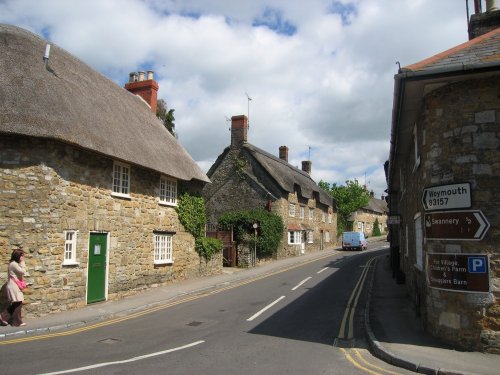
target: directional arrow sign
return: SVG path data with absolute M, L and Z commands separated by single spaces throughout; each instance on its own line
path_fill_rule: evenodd
M 440 186 L 428 187 L 423 190 L 422 197 L 422 203 L 425 211 L 431 211 L 471 207 L 471 194 L 470 183 L 461 183 L 457 184 L 443 185 Z
M 468 210 L 466 211 L 446 211 L 426 213 L 424 222 L 425 230 L 425 238 L 432 240 L 442 240 L 446 239 L 453 240 L 482 240 L 488 230 L 490 225 L 480 210 Z

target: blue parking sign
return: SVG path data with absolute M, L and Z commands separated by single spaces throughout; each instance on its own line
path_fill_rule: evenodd
M 469 258 L 468 256 L 468 261 L 469 273 L 486 273 L 487 261 L 487 257 L 485 256 L 470 256 Z

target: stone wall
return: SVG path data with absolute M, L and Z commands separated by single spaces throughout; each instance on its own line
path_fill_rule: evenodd
M 14 248 L 21 246 L 26 250 L 29 291 L 26 295 L 26 311 L 28 315 L 42 315 L 57 311 L 71 309 L 85 305 L 89 238 L 90 232 L 104 232 L 108 234 L 108 264 L 107 299 L 116 299 L 139 290 L 196 276 L 222 272 L 222 260 L 218 257 L 207 263 L 199 257 L 194 248 L 194 239 L 179 222 L 175 207 L 158 205 L 159 173 L 131 166 L 130 199 L 118 198 L 111 195 L 113 160 L 67 145 L 51 141 L 28 138 L 1 136 L 0 144 L 0 264 L 6 265 Z M 173 239 L 173 265 L 154 265 L 154 252 L 153 234 L 155 230 L 175 232 Z M 77 242 L 76 265 L 64 266 L 64 230 L 78 230 Z M 6 266 L 0 268 L 0 280 L 6 280 Z
M 283 218 L 285 229 L 283 236 L 283 245 L 277 255 L 280 258 L 298 256 L 302 254 L 324 250 L 335 247 L 337 238 L 337 216 L 332 209 L 326 206 L 318 205 L 315 199 L 305 199 L 299 196 L 295 193 L 289 193 L 287 199 L 283 198 L 273 203 L 273 211 Z M 301 228 L 311 230 L 313 239 L 312 243 L 307 242 L 307 237 L 304 244 L 288 244 L 288 227 L 293 228 Z M 296 209 L 294 218 L 289 215 L 289 203 L 295 204 Z M 304 217 L 300 218 L 300 206 L 304 207 Z M 309 215 L 310 210 L 314 210 L 313 220 L 310 220 Z M 330 233 L 330 239 L 327 243 L 326 232 Z M 331 223 L 329 223 L 328 218 L 329 212 L 331 215 Z M 322 213 L 326 213 L 324 222 Z
M 401 227 L 399 243 L 401 247 L 402 265 L 407 276 L 406 280 L 418 311 L 422 314 L 428 331 L 462 348 L 500 353 L 500 306 L 498 300 L 500 296 L 500 199 L 500 104 L 498 93 L 500 77 L 472 80 L 448 85 L 430 92 L 425 98 L 421 116 L 417 124 L 418 153 L 421 159 L 416 162 L 413 143 L 407 146 L 411 149 L 406 160 L 399 160 L 397 172 L 402 169 L 405 181 L 399 196 L 390 199 L 397 199 L 403 223 L 411 223 L 405 227 Z M 421 202 L 422 191 L 427 186 L 469 182 L 471 186 L 472 209 L 481 210 L 492 226 L 482 241 L 426 240 L 423 246 L 423 259 L 416 259 L 414 220 L 422 220 L 424 214 Z M 431 288 L 427 286 L 425 268 L 416 267 L 417 261 L 425 262 L 425 253 L 439 253 L 488 254 L 490 259 L 491 293 L 468 293 Z

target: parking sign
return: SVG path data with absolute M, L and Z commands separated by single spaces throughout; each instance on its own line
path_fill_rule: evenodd
M 486 273 L 486 263 L 487 261 L 485 256 L 470 256 L 468 259 L 469 272 L 472 273 Z

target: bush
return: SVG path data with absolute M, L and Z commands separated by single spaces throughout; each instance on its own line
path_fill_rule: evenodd
M 273 213 L 260 209 L 246 210 L 225 213 L 219 219 L 218 223 L 222 225 L 233 226 L 234 234 L 236 241 L 240 242 L 247 242 L 252 249 L 256 245 L 257 253 L 258 258 L 269 257 L 276 253 L 282 239 L 284 225 L 281 217 Z M 253 223 L 258 223 L 257 234 L 257 241 L 255 242 Z
M 372 236 L 379 236 L 381 235 L 380 226 L 378 220 L 378 218 L 376 218 L 374 224 L 372 232 Z
M 214 254 L 220 252 L 223 248 L 223 244 L 221 240 L 214 238 L 207 237 L 203 237 L 196 240 L 195 246 L 197 251 L 199 255 L 204 257 L 208 262 Z
M 195 239 L 195 248 L 199 255 L 204 257 L 207 261 L 211 259 L 214 254 L 223 250 L 223 243 L 218 239 L 205 237 L 205 228 L 207 221 L 204 199 L 202 197 L 192 196 L 187 193 L 184 193 L 179 197 L 177 210 L 180 221 L 187 231 L 193 235 Z

